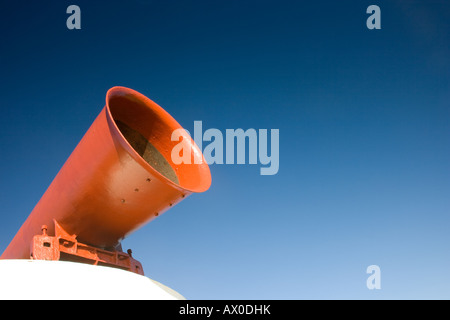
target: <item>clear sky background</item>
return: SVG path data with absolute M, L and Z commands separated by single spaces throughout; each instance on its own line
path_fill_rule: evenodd
M 260 165 L 211 165 L 212 185 L 207 192 L 191 196 L 123 241 L 124 249 L 132 248 L 134 257 L 142 262 L 147 276 L 173 288 L 189 299 L 450 299 L 450 8 L 449 1 L 268 1 L 171 1 L 0 1 L 0 110 L 0 253 L 6 247 L 104 105 L 106 91 L 117 84 L 135 89 L 158 103 L 192 133 L 195 119 L 203 121 L 203 129 L 280 129 L 280 158 L 278 175 L 260 176 Z M 66 29 L 66 8 L 73 3 L 81 7 L 81 30 Z M 366 8 L 373 3 L 381 8 L 381 30 L 368 30 Z M 366 268 L 373 263 L 381 268 L 381 290 L 368 290 Z

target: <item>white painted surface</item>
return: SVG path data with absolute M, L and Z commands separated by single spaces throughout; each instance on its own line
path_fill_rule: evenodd
M 147 277 L 130 272 L 108 267 L 88 265 L 87 264 L 59 261 L 19 260 L 0 260 L 0 299 L 5 300 L 11 299 L 30 300 L 40 299 L 65 300 L 69 299 L 74 300 L 127 300 L 131 299 L 148 300 L 180 300 L 185 298 L 173 290 Z

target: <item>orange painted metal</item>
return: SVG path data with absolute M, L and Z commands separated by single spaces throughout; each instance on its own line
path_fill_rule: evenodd
M 136 91 L 122 87 L 114 87 L 109 90 L 106 97 L 106 105 L 102 110 L 13 239 L 0 258 L 5 259 L 30 258 L 30 246 L 35 240 L 34 236 L 59 238 L 68 241 L 73 240 L 89 247 L 110 252 L 120 251 L 120 240 L 150 221 L 192 193 L 203 192 L 210 187 L 211 177 L 209 168 L 201 152 L 187 132 L 182 133 L 183 141 L 192 148 L 192 164 L 175 164 L 171 158 L 172 149 L 180 141 L 171 141 L 173 130 L 182 129 L 180 124 L 162 108 L 154 102 Z M 42 225 L 47 225 L 46 234 L 42 234 Z M 62 234 L 69 235 L 71 239 L 66 239 Z M 63 242 L 57 244 L 64 249 Z
M 140 262 L 134 259 L 131 255 L 131 249 L 126 254 L 120 250 L 106 250 L 84 244 L 77 241 L 76 236 L 68 235 L 55 220 L 55 236 L 49 236 L 47 232 L 48 228 L 45 224 L 42 227 L 42 234 L 33 236 L 30 248 L 30 258 L 36 260 L 47 260 L 56 261 L 60 260 L 75 261 L 89 264 L 107 266 L 118 268 L 139 274 L 144 275 L 144 271 Z

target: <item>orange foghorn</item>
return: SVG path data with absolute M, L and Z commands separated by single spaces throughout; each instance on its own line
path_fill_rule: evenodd
M 174 130 L 182 129 L 179 123 L 162 108 L 150 99 L 135 91 L 124 87 L 113 87 L 107 93 L 105 106 L 77 146 L 0 258 L 5 259 L 39 259 L 58 260 L 63 256 L 68 260 L 77 260 L 103 264 L 113 265 L 127 254 L 121 252 L 120 241 L 135 230 L 153 219 L 192 193 L 205 192 L 210 186 L 211 180 L 210 170 L 201 152 L 187 132 L 181 138 L 191 146 L 193 161 L 189 164 L 175 164 L 171 159 L 171 151 L 178 142 L 171 139 Z M 103 258 L 110 253 L 112 258 Z M 41 237 L 40 243 L 35 237 Z

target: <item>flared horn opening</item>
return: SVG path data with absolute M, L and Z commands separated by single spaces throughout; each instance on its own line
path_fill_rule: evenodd
M 175 119 L 160 106 L 145 96 L 131 89 L 123 87 L 113 87 L 107 92 L 106 101 L 107 117 L 114 130 L 123 137 L 121 142 L 135 160 L 141 164 L 148 171 L 160 177 L 176 187 L 191 192 L 204 192 L 211 186 L 211 176 L 209 167 L 204 158 L 201 151 L 189 135 Z M 181 141 L 183 145 L 183 152 L 191 152 L 190 161 L 181 162 L 177 159 L 173 159 L 174 149 Z

